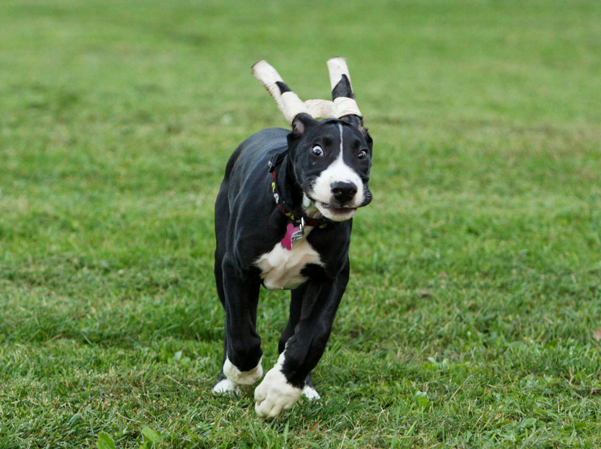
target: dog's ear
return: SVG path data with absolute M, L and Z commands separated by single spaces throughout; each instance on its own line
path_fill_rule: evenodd
M 343 72 L 339 81 L 332 90 L 332 98 L 335 102 L 339 98 L 347 98 L 355 100 L 355 98 L 349 77 Z M 368 144 L 372 146 L 372 140 L 363 124 L 363 120 L 360 115 L 350 114 L 339 118 L 357 128 L 366 139 Z
M 309 110 L 305 104 L 283 81 L 280 75 L 273 67 L 263 60 L 255 64 L 252 68 L 252 73 L 268 91 L 285 117 L 288 123 L 292 123 L 293 119 L 300 114 L 308 114 Z
M 292 131 L 289 136 L 289 140 L 292 139 L 297 139 L 301 138 L 309 127 L 314 126 L 319 123 L 319 122 L 308 115 L 308 114 L 302 113 L 296 116 L 293 120 L 291 125 L 292 127 Z
M 332 90 L 332 101 L 336 104 L 337 112 L 336 117 L 350 124 L 355 127 L 367 138 L 369 137 L 367 131 L 363 126 L 362 115 L 357 105 L 353 91 L 348 68 L 346 61 L 342 58 L 338 57 L 330 59 L 327 63 L 330 75 L 330 79 Z
M 333 87 L 332 92 L 332 99 L 335 100 L 340 97 L 345 97 L 353 99 L 355 98 L 353 93 L 352 88 L 349 77 L 343 73 L 340 77 L 340 79 L 337 84 Z
M 340 118 L 340 120 L 341 120 L 359 129 L 364 136 L 366 131 L 363 126 L 363 122 L 362 118 L 356 115 L 352 114 L 351 115 L 347 115 Z

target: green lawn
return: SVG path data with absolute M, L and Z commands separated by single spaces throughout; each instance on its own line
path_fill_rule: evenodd
M 136 448 L 161 434 L 157 448 L 590 448 L 601 447 L 601 347 L 594 330 L 601 328 L 601 3 L 595 0 L 397 0 L 331 2 L 274 0 L 1 0 L 0 5 L 0 448 L 94 448 L 111 437 L 119 448 Z M 313 375 L 322 400 L 300 403 L 290 412 L 269 424 L 256 418 L 251 390 L 238 397 L 215 397 L 209 392 L 222 360 L 223 316 L 212 278 L 213 204 L 226 161 L 238 143 L 261 128 L 286 125 L 271 99 L 249 72 L 251 64 L 266 58 L 303 99 L 328 97 L 327 58 L 346 56 L 359 103 L 376 144 L 371 186 L 375 201 L 355 217 L 352 250 L 352 277 L 327 350 Z M 275 362 L 277 340 L 287 318 L 287 292 L 263 293 L 259 314 L 267 367 Z

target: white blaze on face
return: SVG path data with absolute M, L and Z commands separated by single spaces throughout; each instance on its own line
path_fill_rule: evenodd
M 355 170 L 345 163 L 343 156 L 344 149 L 343 132 L 343 126 L 339 122 L 338 126 L 340 134 L 340 146 L 339 153 L 336 159 L 327 169 L 322 172 L 316 180 L 310 193 L 311 197 L 316 201 L 315 205 L 324 216 L 334 221 L 343 221 L 349 219 L 356 213 L 356 209 L 362 203 L 364 194 L 363 182 L 358 174 Z M 332 201 L 333 196 L 331 187 L 334 182 L 353 182 L 357 187 L 357 192 L 355 196 L 354 202 L 346 207 L 347 211 L 337 207 L 335 211 L 328 207 Z

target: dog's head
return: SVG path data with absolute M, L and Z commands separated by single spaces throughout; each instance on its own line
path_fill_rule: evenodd
M 323 216 L 334 221 L 344 221 L 353 217 L 357 209 L 370 203 L 372 198 L 368 185 L 373 145 L 371 137 L 363 126 L 362 116 L 356 103 L 346 62 L 343 58 L 331 58 L 328 62 L 333 101 L 319 100 L 309 100 L 304 102 L 287 86 L 274 68 L 264 61 L 260 61 L 253 66 L 253 74 L 267 89 L 292 127 L 292 131 L 288 136 L 288 152 L 296 182 L 302 189 L 306 200 L 311 202 Z M 325 118 L 321 122 L 314 118 Z
M 352 218 L 359 207 L 365 206 L 371 202 L 372 196 L 368 186 L 373 146 L 372 140 L 367 131 L 362 125 L 360 118 L 352 115 L 341 118 L 318 121 L 305 114 L 298 114 L 292 122 L 292 131 L 288 136 L 289 154 L 294 170 L 294 175 L 304 194 L 315 206 L 323 216 L 334 221 L 343 221 Z

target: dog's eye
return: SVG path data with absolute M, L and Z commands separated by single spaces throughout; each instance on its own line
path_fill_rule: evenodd
M 364 159 L 366 158 L 368 154 L 367 150 L 362 150 L 358 153 L 357 158 L 360 159 Z
M 318 145 L 317 145 L 313 147 L 312 150 L 313 155 L 318 156 L 318 157 L 323 156 L 323 152 L 322 148 Z

